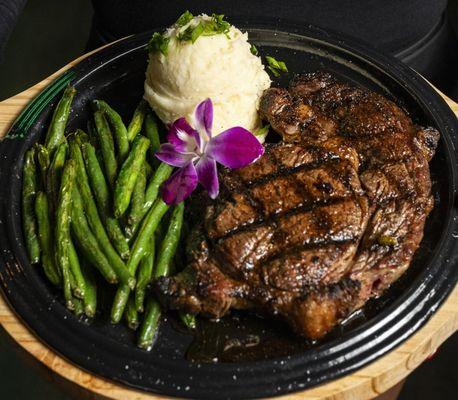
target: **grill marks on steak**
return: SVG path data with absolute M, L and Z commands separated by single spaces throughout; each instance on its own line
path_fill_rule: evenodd
M 361 234 L 361 230 L 367 215 L 367 201 L 362 195 L 362 190 L 355 170 L 348 161 L 337 159 L 333 153 L 318 151 L 312 147 L 280 144 L 267 147 L 266 156 L 259 162 L 241 170 L 222 173 L 221 179 L 229 195 L 208 208 L 205 217 L 205 229 L 214 254 L 222 268 L 231 276 L 238 279 L 251 279 L 254 271 L 259 276 L 261 265 L 265 271 L 267 265 L 274 265 L 277 259 L 287 253 L 295 254 L 305 246 L 309 248 L 350 241 L 355 242 Z M 306 264 L 302 261 L 302 274 L 308 275 Z M 304 283 L 310 281 L 314 275 L 322 277 L 316 273 L 304 279 Z M 289 157 L 283 158 L 286 149 Z
M 236 171 L 222 171 L 219 176 L 222 187 L 220 198 L 203 207 L 199 198 L 192 201 L 190 218 L 196 224 L 188 241 L 189 266 L 176 277 L 161 279 L 157 284 L 157 291 L 167 306 L 218 318 L 232 308 L 251 308 L 284 318 L 298 333 L 314 339 L 319 338 L 371 297 L 378 295 L 406 270 L 422 238 L 425 219 L 433 206 L 428 162 L 433 155 L 439 136 L 435 129 L 416 127 L 400 108 L 380 95 L 342 83 L 327 74 L 308 74 L 295 79 L 288 90 L 272 88 L 266 91 L 261 101 L 261 114 L 283 138 L 283 143 L 267 145 L 265 155 L 254 164 Z
M 353 195 L 362 195 L 362 190 L 356 172 L 350 163 L 345 160 L 340 160 L 335 154 L 311 147 L 304 147 L 292 144 L 266 145 L 266 154 L 255 164 L 237 171 L 225 171 L 220 176 L 220 180 L 223 186 L 223 193 L 229 193 L 227 197 L 217 202 L 209 208 L 206 218 L 206 229 L 210 238 L 219 238 L 246 225 L 257 223 L 269 223 L 280 218 L 286 213 L 299 209 L 306 211 L 321 204 Z

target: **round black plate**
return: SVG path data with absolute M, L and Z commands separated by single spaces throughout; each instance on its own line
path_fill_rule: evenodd
M 88 103 L 93 97 L 106 99 L 127 118 L 142 95 L 146 56 L 144 48 L 150 34 L 138 35 L 119 42 L 89 57 L 59 78 L 27 107 L 0 146 L 0 260 L 0 283 L 6 299 L 29 328 L 50 347 L 77 365 L 95 374 L 138 388 L 157 393 L 185 397 L 212 398 L 239 398 L 271 396 L 304 389 L 343 375 L 364 365 L 395 347 L 424 324 L 454 287 L 457 278 L 455 238 L 458 234 L 454 204 L 456 192 L 456 163 L 454 146 L 457 142 L 457 120 L 443 101 L 420 76 L 394 59 L 380 55 L 370 49 L 317 29 L 289 24 L 281 29 L 269 23 L 247 24 L 240 20 L 239 27 L 248 30 L 250 38 L 263 55 L 269 54 L 286 61 L 291 73 L 274 84 L 286 84 L 293 74 L 320 69 L 329 71 L 344 79 L 384 94 L 406 109 L 416 122 L 437 127 L 443 136 L 431 167 L 436 205 L 427 222 L 424 239 L 411 267 L 402 279 L 372 305 L 372 310 L 362 322 L 354 324 L 305 351 L 280 358 L 253 362 L 206 364 L 187 361 L 184 355 L 192 337 L 172 328 L 169 322 L 162 323 L 156 345 L 150 353 L 136 348 L 133 333 L 122 325 L 112 327 L 104 313 L 91 324 L 78 320 L 64 308 L 59 294 L 48 285 L 39 268 L 30 265 L 26 256 L 21 225 L 21 173 L 24 152 L 35 142 L 43 139 L 52 110 L 64 86 L 70 81 L 78 91 L 69 124 L 71 129 L 84 126 L 90 114 Z

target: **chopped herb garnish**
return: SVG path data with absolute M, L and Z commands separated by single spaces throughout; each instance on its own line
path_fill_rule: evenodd
M 190 38 L 192 43 L 196 43 L 194 42 L 203 34 L 205 30 L 205 26 L 204 26 L 201 21 L 193 30 L 191 33 L 191 37 Z
M 274 67 L 268 66 L 268 69 L 272 72 L 275 77 L 279 77 L 280 75 L 280 74 L 277 69 L 272 68 Z
M 189 26 L 185 30 L 177 34 L 177 39 L 181 41 L 190 41 L 192 36 L 192 32 L 194 31 L 195 27 Z
M 211 22 L 213 23 L 213 29 L 215 33 L 214 34 L 222 33 L 226 35 L 227 36 L 229 32 L 230 28 L 230 23 L 224 20 L 224 15 L 222 14 L 218 15 L 216 14 L 212 14 L 212 18 Z
M 182 27 L 188 24 L 194 17 L 192 13 L 188 11 L 185 11 L 178 19 L 175 24 L 181 27 Z
M 153 52 L 160 51 L 164 56 L 168 56 L 167 55 L 170 38 L 164 35 L 157 32 L 154 32 L 148 44 L 148 50 L 149 52 Z
M 270 124 L 268 124 L 256 130 L 254 133 L 255 136 L 265 136 L 268 132 L 270 128 Z
M 256 56 L 258 55 L 258 51 L 255 45 L 253 44 L 251 44 L 250 50 L 252 54 Z
M 193 43 L 201 36 L 210 36 L 218 34 L 225 34 L 229 39 L 230 23 L 224 20 L 224 15 L 212 14 L 211 19 L 207 20 L 203 19 L 199 21 L 196 25 L 189 24 L 195 16 L 187 10 L 186 12 L 181 15 L 176 22 L 176 25 L 181 28 L 188 25 L 184 31 L 178 33 L 176 38 L 180 41 L 190 41 Z M 155 32 L 151 38 L 148 45 L 148 51 L 153 52 L 159 51 L 166 56 L 168 51 L 168 46 L 171 38 L 165 35 Z
M 204 25 L 200 22 L 195 26 L 188 26 L 185 31 L 182 32 L 178 34 L 177 38 L 181 41 L 190 41 L 193 43 L 202 35 L 205 29 Z
M 191 41 L 193 44 L 201 35 L 206 36 L 210 36 L 218 34 L 224 34 L 229 38 L 228 34 L 230 29 L 230 24 L 224 20 L 224 15 L 220 15 L 212 14 L 211 20 L 201 20 L 197 25 L 193 26 L 189 26 L 182 32 L 177 35 L 178 40 L 183 41 Z
M 397 238 L 393 236 L 383 235 L 382 235 L 378 237 L 378 243 L 383 246 L 394 246 L 398 244 Z
M 288 71 L 285 62 L 276 60 L 275 58 L 270 56 L 266 56 L 266 60 L 268 64 L 268 68 L 276 77 L 280 76 L 280 72 L 287 73 Z

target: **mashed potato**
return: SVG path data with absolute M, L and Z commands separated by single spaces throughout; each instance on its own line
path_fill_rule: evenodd
M 201 15 L 192 19 L 188 24 L 181 28 L 175 25 L 168 29 L 165 35 L 170 38 L 167 56 L 158 51 L 150 53 L 144 88 L 145 98 L 162 121 L 168 125 L 183 115 L 192 125 L 192 114 L 196 105 L 207 98 L 211 98 L 214 108 L 213 136 L 233 126 L 241 126 L 253 132 L 260 127 L 258 112 L 259 100 L 262 92 L 270 86 L 271 81 L 265 70 L 260 58 L 251 53 L 247 35 L 231 25 L 228 35 L 218 34 L 210 36 L 200 36 L 195 42 L 178 40 L 177 35 L 190 25 L 195 26 L 203 19 L 209 19 L 209 16 Z

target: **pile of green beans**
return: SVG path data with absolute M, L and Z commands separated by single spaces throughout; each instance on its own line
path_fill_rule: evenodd
M 67 124 L 76 90 L 68 85 L 54 111 L 44 144 L 37 144 L 27 151 L 24 158 L 22 204 L 25 241 L 31 263 L 41 263 L 44 275 L 50 283 L 61 289 L 66 307 L 78 317 L 84 315 L 91 318 L 104 311 L 97 309 L 98 289 L 105 285 L 118 285 L 111 311 L 111 323 L 118 323 L 124 318 L 131 329 L 139 329 L 138 346 L 145 349 L 152 348 L 161 315 L 161 307 L 147 286 L 158 277 L 168 275 L 181 238 L 184 210 L 184 203 L 171 208 L 163 202 L 159 195 L 160 186 L 170 176 L 173 168 L 156 160 L 154 154 L 160 146 L 159 130 L 155 117 L 143 100 L 139 103 L 128 126 L 125 125 L 119 113 L 103 100 L 93 100 L 93 118 L 87 122 L 88 134 L 79 129 L 68 134 Z M 180 320 L 191 330 L 196 326 L 195 316 L 180 313 Z

